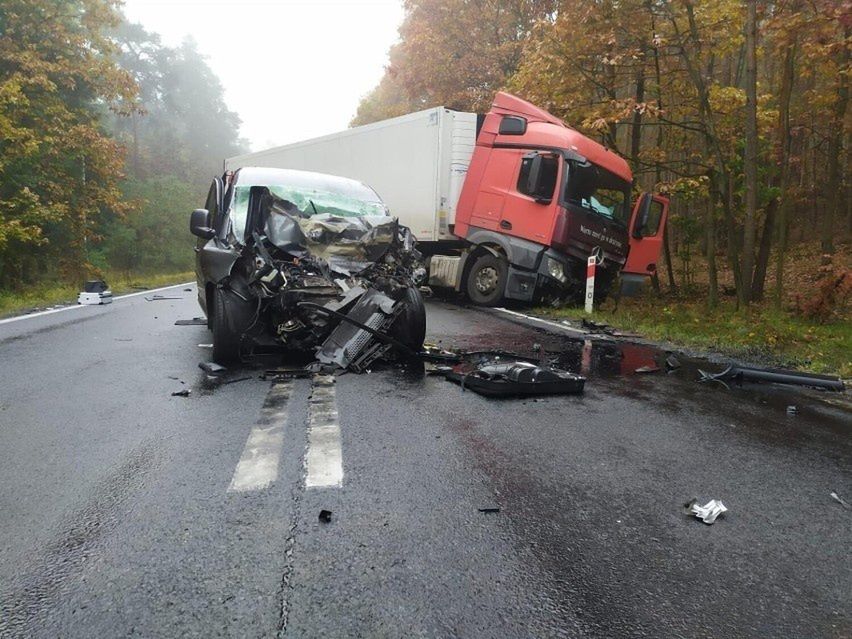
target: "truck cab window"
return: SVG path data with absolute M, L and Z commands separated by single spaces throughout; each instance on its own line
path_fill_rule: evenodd
M 543 198 L 547 199 L 552 198 L 556 184 L 558 173 L 558 160 L 556 156 L 542 156 L 541 174 L 539 180 L 540 189 L 534 193 L 529 191 L 528 186 L 530 168 L 532 164 L 533 156 L 526 156 L 522 160 L 521 166 L 517 183 L 517 190 L 521 193 L 534 198 Z
M 594 213 L 626 224 L 627 218 L 627 205 L 630 199 L 630 184 L 602 168 L 588 162 L 581 162 L 570 160 L 567 162 L 568 176 L 565 187 L 564 198 L 565 202 L 589 210 Z

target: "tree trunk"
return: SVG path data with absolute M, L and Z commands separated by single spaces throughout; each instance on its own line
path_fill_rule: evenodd
M 790 161 L 791 144 L 790 127 L 790 104 L 795 77 L 796 39 L 786 48 L 779 99 L 779 118 L 778 122 L 780 174 L 780 206 L 778 211 L 777 228 L 777 257 L 775 275 L 774 304 L 777 309 L 781 307 L 783 296 L 784 263 L 786 255 L 790 206 L 790 176 L 791 172 Z
M 708 281 L 709 285 L 708 296 L 708 307 L 715 308 L 718 304 L 718 288 L 716 258 L 715 227 L 715 208 L 713 196 L 708 194 L 705 216 L 706 238 L 706 256 L 708 267 Z
M 774 226 L 776 211 L 778 207 L 778 202 L 777 198 L 773 198 L 766 208 L 765 218 L 757 258 L 755 265 L 753 279 L 751 283 L 751 294 L 750 296 L 752 300 L 762 300 L 764 296 L 765 282 L 769 257 L 774 231 Z
M 746 0 L 747 8 L 746 33 L 746 64 L 745 77 L 746 99 L 745 147 L 744 167 L 745 189 L 745 220 L 744 220 L 741 275 L 744 286 L 743 301 L 747 304 L 751 301 L 756 231 L 757 196 L 757 155 L 758 135 L 757 131 L 756 44 L 756 0 Z
M 845 196 L 841 167 L 841 163 L 844 152 L 843 145 L 845 134 L 845 119 L 849 96 L 849 81 L 848 74 L 844 72 L 849 60 L 849 51 L 848 47 L 842 47 L 837 62 L 838 66 L 836 100 L 833 110 L 832 126 L 832 134 L 829 140 L 828 151 L 828 177 L 827 190 L 828 202 L 822 219 L 822 250 L 824 254 L 832 255 L 835 250 L 834 242 L 835 221 L 842 214 Z M 849 39 L 852 28 L 845 28 L 845 40 Z

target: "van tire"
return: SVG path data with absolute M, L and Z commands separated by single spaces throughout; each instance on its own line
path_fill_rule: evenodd
M 233 330 L 233 318 L 229 316 L 229 310 L 226 298 L 228 293 L 222 289 L 215 289 L 213 293 L 214 306 L 212 319 L 213 345 L 213 361 L 221 365 L 229 365 L 240 360 L 240 335 Z
M 403 343 L 414 352 L 422 351 L 426 333 L 426 312 L 422 295 L 416 287 L 408 287 L 400 300 L 406 306 L 392 327 L 391 334 L 394 338 Z
M 468 271 L 465 289 L 470 300 L 475 304 L 483 306 L 497 306 L 503 301 L 508 271 L 508 264 L 505 259 L 488 253 L 484 253 L 476 258 L 473 265 Z

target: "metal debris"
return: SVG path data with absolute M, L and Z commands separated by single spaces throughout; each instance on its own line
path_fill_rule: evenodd
M 727 382 L 735 381 L 738 385 L 745 381 L 759 381 L 788 384 L 805 386 L 841 392 L 845 389 L 844 383 L 839 377 L 813 374 L 781 369 L 761 369 L 736 366 L 732 365 L 718 373 L 710 373 L 699 369 L 700 377 L 698 382 L 718 382 L 728 388 Z
M 698 504 L 698 500 L 694 498 L 684 505 L 688 512 L 697 518 L 702 520 L 705 524 L 712 525 L 720 515 L 728 510 L 720 500 L 711 500 L 702 506 Z
M 318 518 L 320 522 L 325 523 L 330 523 L 332 519 L 332 511 L 321 509 Z
M 178 326 L 199 325 L 206 326 L 207 322 L 206 318 L 200 317 L 196 317 L 192 319 L 182 319 L 175 321 L 174 325 Z
M 181 389 L 183 390 L 172 392 L 171 394 L 172 396 L 183 397 L 189 397 L 191 390 L 189 389 Z
M 480 507 L 482 508 L 478 508 L 478 511 L 482 513 L 499 513 L 500 511 L 500 507 Z
M 145 296 L 145 300 L 150 301 L 175 300 L 180 300 L 184 297 L 166 296 L 156 294 L 151 296 Z
M 289 368 L 268 369 L 260 376 L 264 380 L 271 380 L 275 381 L 279 380 L 311 377 L 315 372 L 305 368 L 291 369 Z
M 670 371 L 675 370 L 681 367 L 681 362 L 673 355 L 668 355 L 665 361 L 666 368 Z
M 798 414 L 799 411 L 796 405 L 788 405 L 786 409 L 786 413 L 789 415 L 794 415 Z

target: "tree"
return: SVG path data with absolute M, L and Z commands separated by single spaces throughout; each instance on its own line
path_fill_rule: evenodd
M 135 87 L 130 76 L 115 64 L 115 47 L 104 32 L 118 22 L 117 3 L 111 0 L 5 0 L 0 6 L 0 192 L 0 287 L 32 279 L 43 265 L 58 263 L 64 273 L 77 276 L 86 272 L 86 246 L 97 238 L 96 225 L 105 217 L 127 213 L 129 205 L 122 201 L 118 184 L 122 176 L 122 154 L 117 144 L 104 133 L 100 125 L 104 107 L 116 109 L 133 99 Z M 37 256 L 31 252 L 36 247 L 42 247 Z

